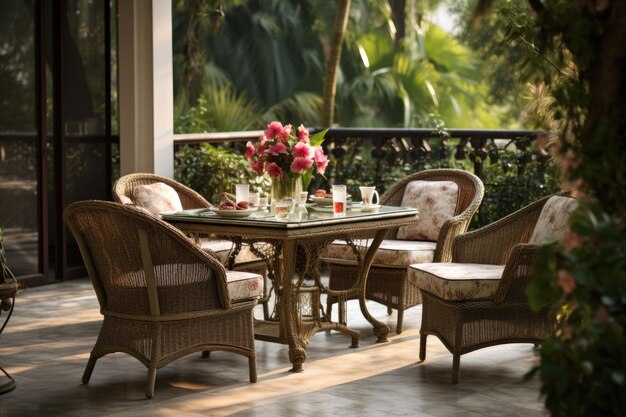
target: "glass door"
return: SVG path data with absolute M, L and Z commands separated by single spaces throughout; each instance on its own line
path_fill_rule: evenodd
M 57 280 L 87 276 L 76 244 L 63 223 L 63 210 L 71 202 L 86 199 L 109 199 L 115 164 L 113 155 L 118 148 L 111 115 L 115 113 L 115 62 L 113 54 L 116 36 L 114 29 L 116 3 L 108 0 L 66 0 L 51 2 L 40 0 L 3 0 L 3 11 L 0 15 L 0 163 L 0 225 L 5 229 L 5 244 L 9 266 L 18 278 L 30 286 Z

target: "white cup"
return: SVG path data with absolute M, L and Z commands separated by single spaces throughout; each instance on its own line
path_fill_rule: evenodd
M 363 203 L 366 206 L 377 205 L 379 201 L 379 195 L 374 186 L 359 186 Z
M 236 203 L 238 203 L 244 201 L 249 201 L 249 184 L 236 184 Z
M 347 189 L 346 185 L 332 185 L 333 205 L 333 212 L 335 216 L 345 216 L 347 207 Z

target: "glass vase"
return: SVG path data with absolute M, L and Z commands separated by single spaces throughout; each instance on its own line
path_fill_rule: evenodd
M 288 175 L 284 175 L 280 177 L 271 178 L 271 206 L 278 219 L 283 219 L 294 213 L 296 198 L 296 194 L 298 191 L 298 184 L 300 183 L 300 179 L 296 177 L 295 178 Z

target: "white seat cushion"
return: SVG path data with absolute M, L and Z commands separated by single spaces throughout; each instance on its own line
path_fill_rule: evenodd
M 432 262 L 437 242 L 423 241 L 389 240 L 383 240 L 376 253 L 373 260 L 372 265 L 403 267 L 407 267 L 412 264 L 419 263 Z M 327 260 L 335 259 L 355 261 L 356 259 L 352 249 L 344 240 L 336 240 L 326 248 L 322 255 Z
M 406 186 L 401 205 L 404 207 L 411 207 L 419 210 L 419 220 L 413 225 L 399 227 L 396 237 L 399 239 L 425 241 L 437 241 L 441 228 L 445 222 L 454 216 L 458 200 L 459 189 L 457 183 L 450 181 L 412 181 Z
M 485 299 L 493 297 L 500 282 L 505 265 L 445 263 L 412 264 L 408 270 L 408 278 L 410 283 L 427 292 L 445 300 L 455 301 L 460 300 Z
M 226 275 L 227 283 L 230 299 L 233 302 L 260 298 L 263 294 L 263 289 L 264 281 L 263 276 L 258 274 L 240 271 L 226 271 Z
M 200 247 L 203 251 L 209 249 L 213 251 L 218 258 L 225 266 L 228 261 L 228 258 L 234 246 L 233 242 L 228 240 L 208 239 L 201 239 L 200 243 Z M 249 245 L 244 244 L 235 259 L 235 263 L 240 263 L 254 261 L 258 261 L 259 259 L 250 249 Z
M 563 196 L 552 196 L 545 203 L 538 219 L 529 242 L 538 244 L 544 242 L 559 240 L 569 228 L 569 221 L 571 213 L 577 208 L 578 202 L 575 198 Z
M 173 211 L 181 211 L 183 208 L 178 194 L 174 188 L 162 182 L 156 182 L 156 183 L 140 185 L 136 186 L 133 191 L 133 196 L 134 204 L 138 207 L 144 209 L 154 215 L 158 215 L 160 212 Z

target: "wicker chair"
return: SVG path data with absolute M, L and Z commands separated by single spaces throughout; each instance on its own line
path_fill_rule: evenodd
M 407 186 L 416 181 L 440 182 L 445 181 L 454 182 L 458 188 L 455 207 L 450 207 L 452 217 L 442 223 L 436 241 L 408 241 L 397 238 L 398 229 L 391 230 L 386 239 L 382 243 L 376 254 L 369 272 L 366 291 L 366 298 L 386 305 L 390 315 L 393 308 L 398 310 L 396 333 L 401 334 L 403 327 L 404 310 L 421 303 L 421 295 L 416 287 L 408 285 L 407 276 L 407 269 L 410 264 L 416 262 L 449 262 L 451 258 L 451 246 L 453 238 L 467 230 L 470 221 L 480 205 L 484 192 L 483 182 L 475 175 L 466 171 L 451 169 L 436 169 L 423 171 L 409 176 L 394 185 L 381 196 L 380 204 L 401 207 Z M 336 242 L 327 249 L 323 258 L 329 265 L 329 288 L 335 290 L 350 289 L 355 283 L 356 265 L 350 252 L 343 243 Z M 331 314 L 332 304 L 338 301 L 336 297 L 327 297 L 327 315 Z M 343 314 L 340 305 L 340 317 Z
M 154 174 L 148 173 L 136 173 L 123 176 L 117 180 L 113 187 L 113 197 L 116 202 L 127 204 L 135 204 L 135 190 L 137 186 L 154 184 L 159 182 L 170 186 L 177 192 L 183 209 L 213 207 L 204 197 L 192 189 L 172 179 Z M 244 246 L 235 259 L 233 269 L 261 274 L 265 277 L 267 276 L 267 267 L 265 263 L 251 252 L 248 247 Z M 226 265 L 233 246 L 231 241 L 203 238 L 197 240 L 203 250 L 212 251 Z M 269 319 L 269 309 L 268 305 L 269 299 L 267 285 L 264 285 L 264 296 L 259 300 L 263 307 L 264 318 Z
M 65 211 L 65 219 L 77 242 L 96 293 L 104 319 L 98 338 L 91 354 L 82 379 L 84 384 L 88 382 L 98 358 L 110 353 L 123 352 L 133 356 L 149 368 L 145 394 L 149 399 L 153 396 L 157 369 L 185 355 L 198 351 L 224 350 L 240 354 L 249 358 L 249 380 L 256 382 L 256 352 L 254 346 L 253 309 L 262 293 L 263 277 L 257 274 L 226 271 L 218 259 L 201 250 L 177 229 L 134 207 L 104 201 L 84 201 L 71 204 Z
M 535 313 L 529 308 L 524 290 L 534 275 L 538 244 L 560 238 L 567 228 L 570 213 L 577 205 L 577 200 L 566 196 L 550 196 L 533 203 L 483 228 L 458 236 L 453 243 L 451 263 L 414 264 L 409 269 L 409 281 L 412 286 L 419 288 L 423 297 L 422 322 L 420 332 L 420 360 L 425 360 L 427 335 L 436 335 L 453 355 L 452 384 L 458 383 L 460 360 L 461 355 L 478 349 L 505 343 L 541 343 L 554 329 L 555 324 L 546 309 Z

